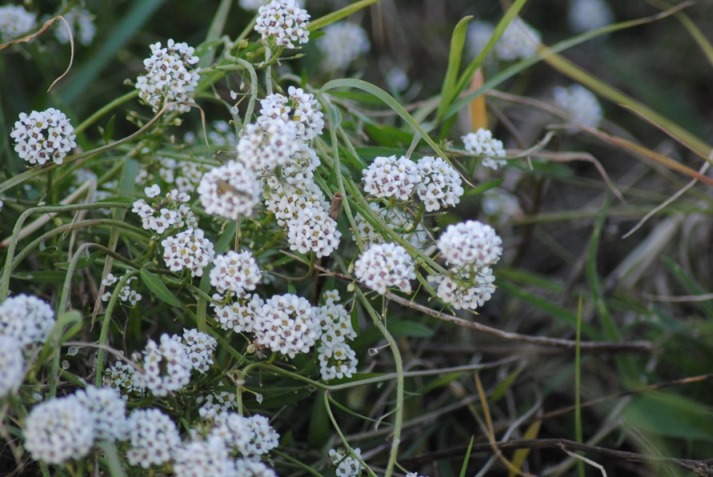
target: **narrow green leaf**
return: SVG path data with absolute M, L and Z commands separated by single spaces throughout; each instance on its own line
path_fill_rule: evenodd
M 708 442 L 713 442 L 713 410 L 709 407 L 687 398 L 667 393 L 650 393 L 634 397 L 623 413 L 623 418 L 627 425 L 645 431 L 672 438 L 693 439 Z
M 144 268 L 140 268 L 140 277 L 149 290 L 158 298 L 162 301 L 172 306 L 180 307 L 182 304 L 168 288 L 158 276 Z
M 233 0 L 222 0 L 213 18 L 206 37 L 206 43 L 214 43 L 223 34 L 224 29 Z M 205 68 L 211 65 L 215 56 L 216 47 L 215 43 L 201 56 L 198 66 L 201 68 Z
M 454 29 L 452 34 L 449 55 L 449 60 L 441 91 L 441 96 L 442 100 L 439 105 L 438 112 L 438 117 L 442 117 L 450 104 L 445 100 L 455 98 L 454 94 L 457 79 L 460 68 L 467 31 L 467 24 L 474 16 L 467 16 L 460 20 Z
M 471 436 L 471 437 L 462 466 L 460 472 L 459 476 L 462 477 L 466 477 L 467 473 L 468 464 L 470 459 L 470 456 L 472 452 L 472 448 L 474 443 L 474 436 Z
M 380 1 L 381 0 L 361 0 L 334 12 L 328 14 L 320 18 L 313 21 L 309 24 L 308 29 L 310 32 L 319 30 L 352 14 L 360 10 Z

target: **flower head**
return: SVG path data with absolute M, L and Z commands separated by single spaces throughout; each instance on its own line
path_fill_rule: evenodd
M 137 384 L 148 389 L 156 396 L 166 396 L 170 393 L 181 389 L 189 383 L 194 363 L 189 356 L 188 350 L 179 337 L 162 334 L 159 344 L 150 339 L 142 354 L 143 370 L 135 375 Z
M 281 94 L 271 94 L 261 101 L 261 109 L 257 124 L 268 123 L 273 120 L 289 121 L 295 123 L 297 136 L 308 141 L 320 135 L 324 127 L 323 114 L 318 103 L 312 94 L 303 92 L 303 89 L 290 86 L 288 90 L 288 97 Z
M 33 165 L 43 165 L 50 160 L 61 166 L 64 159 L 76 146 L 74 129 L 64 113 L 54 108 L 50 108 L 43 111 L 33 111 L 29 114 L 21 113 L 11 132 L 11 136 L 15 142 L 15 150 L 22 159 Z
M 445 207 L 453 207 L 457 205 L 464 190 L 462 186 L 462 181 L 459 174 L 450 164 L 440 157 L 433 157 L 427 156 L 422 158 L 417 162 L 417 166 L 420 172 L 421 180 L 416 187 L 416 192 L 425 205 L 426 211 L 435 211 Z
M 569 2 L 568 17 L 568 24 L 573 31 L 579 33 L 603 27 L 612 23 L 614 16 L 610 7 L 605 0 L 573 0 Z
M 6 41 L 18 37 L 32 30 L 36 25 L 36 15 L 27 11 L 22 5 L 5 5 L 0 8 L 0 41 Z
M 0 306 L 0 334 L 13 339 L 22 347 L 32 343 L 43 343 L 47 338 L 55 323 L 54 312 L 48 303 L 34 296 L 21 294 L 6 299 Z
M 541 40 L 540 34 L 534 29 L 517 16 L 508 26 L 495 46 L 495 51 L 498 57 L 502 60 L 508 61 L 527 58 L 536 54 L 538 46 Z
M 237 161 L 230 161 L 222 166 L 214 168 L 203 176 L 197 189 L 199 199 L 207 213 L 234 220 L 241 216 L 249 215 L 259 200 L 260 192 L 260 183 L 253 171 Z
M 217 340 L 211 336 L 195 329 L 184 329 L 182 343 L 184 346 L 190 363 L 193 369 L 201 373 L 205 373 L 213 363 L 213 355 L 217 346 Z
M 416 278 L 414 260 L 402 246 L 391 243 L 371 244 L 358 258 L 354 266 L 354 273 L 357 279 L 365 285 L 383 295 L 388 287 L 396 287 L 406 294 L 411 292 L 410 280 Z
M 0 335 L 0 399 L 5 397 L 17 391 L 24 378 L 24 357 L 19 343 L 12 337 Z
M 127 438 L 126 409 L 126 404 L 117 390 L 113 388 L 99 388 L 89 385 L 86 389 L 76 392 L 74 396 L 84 407 L 90 413 L 94 429 L 96 439 L 107 441 L 124 440 Z
M 255 343 L 271 350 L 293 358 L 299 353 L 307 353 L 316 342 L 319 337 L 320 331 L 313 308 L 307 300 L 292 294 L 276 295 L 268 299 L 260 309 L 256 311 L 255 336 Z
M 437 296 L 444 302 L 456 309 L 469 309 L 474 310 L 480 307 L 490 299 L 495 290 L 493 271 L 488 266 L 480 269 L 474 274 L 464 273 L 460 273 L 455 276 L 448 276 L 438 277 L 435 281 L 440 281 L 437 291 Z
M 376 157 L 372 163 L 363 172 L 364 190 L 375 197 L 380 198 L 395 198 L 404 201 L 408 201 L 417 184 L 419 183 L 421 179 L 418 168 L 415 163 L 405 157 L 389 156 L 391 157 Z
M 328 25 L 324 30 L 324 36 L 318 40 L 317 44 L 322 54 L 321 63 L 324 70 L 328 72 L 338 71 L 346 69 L 353 61 L 361 55 L 369 51 L 370 47 L 370 43 L 366 31 L 360 26 L 351 22 L 338 22 Z
M 232 292 L 237 296 L 242 296 L 248 291 L 254 291 L 262 276 L 262 273 L 250 250 L 247 250 L 239 253 L 234 251 L 230 251 L 225 254 L 217 256 L 213 261 L 214 267 L 210 273 L 210 281 L 212 286 L 216 287 L 220 293 Z
M 502 241 L 493 228 L 480 222 L 471 220 L 448 226 L 437 242 L 437 246 L 448 263 L 457 267 L 467 267 L 471 266 L 477 269 L 493 265 L 498 261 L 502 252 Z
M 320 207 L 308 207 L 298 211 L 297 216 L 287 222 L 287 237 L 290 245 L 290 249 L 303 253 L 314 252 L 316 256 L 320 257 L 329 256 L 338 247 L 341 236 L 341 232 L 337 229 L 337 224 L 335 220 L 330 217 L 326 211 Z
M 308 26 L 310 17 L 306 10 L 302 9 L 295 0 L 272 0 L 269 4 L 259 7 L 258 14 L 255 25 L 255 29 L 261 36 L 264 41 L 271 40 L 278 46 L 282 46 L 290 48 L 295 48 L 297 44 L 304 44 L 308 42 L 309 36 Z
M 142 101 L 151 106 L 154 112 L 158 112 L 166 103 L 174 103 L 191 102 L 194 91 L 198 83 L 199 77 L 198 70 L 192 68 L 200 59 L 194 55 L 194 48 L 189 46 L 185 43 L 176 43 L 170 38 L 164 48 L 160 42 L 150 45 L 152 56 L 144 60 L 146 74 L 137 78 L 136 87 L 139 91 L 139 96 Z M 190 111 L 190 107 L 185 104 L 171 104 L 167 110 L 182 113 Z
M 462 137 L 466 151 L 481 157 L 483 166 L 496 170 L 506 164 L 505 159 L 499 159 L 505 157 L 506 153 L 503 144 L 500 140 L 493 138 L 492 132 L 486 129 L 480 128 L 476 132 L 472 132 Z
M 283 120 L 279 118 L 275 119 L 265 116 L 263 120 L 256 124 L 247 125 L 243 130 L 237 146 L 238 157 L 243 166 L 249 168 L 256 173 L 269 174 L 276 167 L 287 163 L 299 150 L 302 142 L 298 136 L 297 122 Z
M 129 431 L 130 447 L 126 454 L 128 462 L 132 465 L 138 465 L 145 469 L 155 465 L 160 465 L 170 461 L 181 442 L 177 427 L 171 418 L 157 409 L 136 409 L 130 413 L 127 423 Z
M 206 476 L 227 477 L 234 474 L 230 471 L 233 465 L 228 452 L 222 439 L 215 437 L 204 440 L 194 440 L 176 447 L 173 460 L 173 471 L 177 477 L 202 477 Z
M 573 84 L 568 87 L 555 87 L 553 92 L 555 104 L 566 112 L 570 119 L 573 123 L 582 125 L 587 127 L 596 128 L 602 119 L 603 114 L 602 109 L 595 95 L 589 90 L 578 84 Z
M 164 249 L 164 259 L 170 270 L 175 272 L 188 269 L 192 276 L 201 277 L 204 269 L 214 257 L 214 248 L 212 243 L 206 238 L 203 230 L 191 228 L 175 235 L 164 239 L 161 243 Z
M 90 45 L 96 33 L 96 27 L 94 23 L 94 16 L 87 10 L 81 7 L 74 7 L 63 16 L 69 26 L 75 39 L 85 46 Z M 69 43 L 69 35 L 63 22 L 55 26 L 55 35 L 60 43 Z
M 88 453 L 94 442 L 95 432 L 91 413 L 81 403 L 76 397 L 70 396 L 43 402 L 34 407 L 27 417 L 24 428 L 25 446 L 34 459 L 50 464 L 60 464 L 71 459 L 77 459 L 83 457 Z

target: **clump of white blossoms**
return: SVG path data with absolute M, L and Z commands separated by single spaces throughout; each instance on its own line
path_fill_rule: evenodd
M 447 162 L 443 158 L 427 156 L 422 158 L 417 162 L 417 166 L 420 172 L 421 181 L 417 184 L 416 189 L 417 194 L 424 204 L 426 211 L 435 211 L 445 207 L 454 207 L 459 203 L 461 195 L 465 192 L 462 186 L 462 181 L 457 171 Z
M 279 120 L 292 122 L 296 125 L 297 136 L 306 141 L 313 139 L 322 133 L 324 126 L 323 114 L 317 101 L 312 93 L 304 93 L 303 89 L 290 86 L 288 90 L 288 97 L 281 94 L 272 94 L 261 100 L 260 116 L 257 121 L 258 124 L 268 123 L 272 120 Z
M 370 43 L 367 33 L 361 26 L 351 22 L 339 22 L 328 25 L 324 29 L 324 36 L 318 40 L 317 44 L 322 54 L 321 63 L 323 69 L 328 72 L 340 71 L 346 69 L 355 59 L 369 51 L 370 47 Z
M 502 252 L 502 241 L 493 228 L 486 224 L 476 221 L 469 220 L 457 224 L 449 225 L 443 234 L 438 238 L 437 246 L 443 257 L 449 264 L 458 267 L 472 266 L 479 268 L 491 266 L 498 261 Z
M 127 425 L 129 431 L 130 447 L 127 451 L 126 455 L 128 462 L 132 465 L 138 465 L 145 469 L 155 465 L 161 465 L 170 461 L 181 441 L 177 427 L 170 417 L 164 414 L 159 409 L 134 409 L 128 418 Z
M 137 78 L 136 87 L 139 91 L 139 96 L 142 101 L 152 107 L 153 111 L 158 112 L 166 103 L 173 103 L 192 102 L 193 94 L 199 79 L 199 70 L 192 67 L 200 60 L 194 53 L 194 48 L 189 46 L 185 43 L 175 43 L 173 39 L 169 39 L 165 48 L 160 42 L 150 45 L 152 56 L 144 60 L 144 65 L 147 73 Z M 166 110 L 182 113 L 190 111 L 190 107 L 185 104 L 171 104 Z
M 91 414 L 80 402 L 75 396 L 48 400 L 35 406 L 28 415 L 24 426 L 25 448 L 32 455 L 33 459 L 50 464 L 61 464 L 71 459 L 77 459 L 86 456 L 94 443 L 95 431 Z
M 262 6 L 258 9 L 258 14 L 255 24 L 255 31 L 259 33 L 264 41 L 272 41 L 275 45 L 290 48 L 294 48 L 300 44 L 306 44 L 309 40 L 309 33 L 308 28 L 310 16 L 307 11 L 301 8 L 295 0 L 273 0 L 269 4 Z
M 95 434 L 95 439 L 102 441 L 120 441 L 124 440 L 128 437 L 127 430 L 126 404 L 117 390 L 112 388 L 99 388 L 89 385 L 86 389 L 77 391 L 74 395 L 76 398 L 90 414 Z
M 24 359 L 21 347 L 17 341 L 12 337 L 0 335 L 0 399 L 5 397 L 17 391 L 24 379 Z
M 537 49 L 541 41 L 541 36 L 537 31 L 521 19 L 517 17 L 509 24 L 496 44 L 494 48 L 496 55 L 502 60 L 508 61 L 527 58 L 537 54 Z
M 164 249 L 163 257 L 170 270 L 175 272 L 188 269 L 193 277 L 199 277 L 203 275 L 203 271 L 213 258 L 214 254 L 214 248 L 212 242 L 206 238 L 203 230 L 191 228 L 172 236 L 166 238 L 161 243 Z
M 21 294 L 6 299 L 0 306 L 0 335 L 14 339 L 21 347 L 34 343 L 42 343 L 46 341 L 55 323 L 54 311 L 49 304 L 34 296 Z
M 239 3 L 242 8 L 246 10 L 250 10 L 254 11 L 258 10 L 262 6 L 268 4 L 272 0 L 240 0 Z M 297 4 L 302 7 L 304 6 L 306 0 L 297 0 Z
M 229 331 L 233 331 L 237 333 L 251 333 L 255 331 L 257 317 L 264 304 L 261 298 L 256 295 L 249 295 L 225 304 L 212 304 L 214 312 L 215 318 L 223 329 Z M 217 294 L 212 297 L 217 301 L 222 301 L 223 297 Z
M 259 200 L 260 194 L 260 182 L 253 171 L 236 161 L 230 161 L 222 166 L 214 168 L 206 173 L 201 180 L 197 190 L 201 204 L 207 213 L 232 220 L 236 220 L 241 216 L 249 215 Z
M 140 372 L 135 373 L 133 380 L 136 386 L 146 388 L 151 391 L 153 395 L 161 397 L 166 396 L 170 393 L 184 388 L 190 381 L 190 377 L 193 367 L 193 363 L 189 357 L 187 349 L 179 337 L 166 334 L 162 334 L 160 338 L 160 345 L 150 339 L 140 357 L 144 368 Z
M 217 256 L 213 262 L 214 267 L 210 273 L 210 284 L 223 294 L 229 291 L 239 297 L 244 295 L 246 291 L 254 291 L 262 277 L 262 273 L 250 250 L 247 250 L 239 253 L 234 251 L 230 251 L 222 255 Z
M 193 370 L 203 373 L 207 372 L 210 367 L 214 362 L 213 357 L 217 344 L 217 340 L 211 336 L 195 329 L 184 329 L 182 340 L 184 346 L 190 363 Z
M 321 330 L 320 344 L 318 348 L 318 358 L 320 365 L 320 373 L 323 380 L 328 380 L 338 378 L 351 377 L 355 373 L 358 362 L 355 351 L 346 343 L 356 338 L 356 333 L 353 328 L 349 314 L 345 307 L 339 303 L 339 293 L 335 290 L 331 290 L 324 293 L 325 299 L 325 304 L 319 307 L 315 311 Z
M 361 457 L 361 450 L 358 448 L 353 448 L 350 454 L 343 447 L 338 449 L 331 449 L 328 451 L 328 455 L 332 464 L 336 466 L 335 473 L 337 477 L 357 477 L 361 475 L 362 467 L 361 463 L 355 456 Z
M 341 232 L 337 228 L 337 223 L 322 207 L 308 207 L 298 211 L 297 216 L 287 222 L 287 237 L 290 249 L 303 253 L 314 252 L 317 257 L 323 257 L 331 255 L 334 250 L 338 247 L 341 236 Z
M 172 467 L 176 477 L 192 477 L 215 476 L 226 477 L 230 475 L 236 475 L 231 472 L 233 465 L 226 447 L 221 438 L 213 437 L 206 440 L 195 440 L 182 444 L 175 449 Z
M 93 40 L 96 33 L 96 27 L 94 23 L 94 16 L 87 10 L 81 7 L 74 7 L 62 16 L 70 27 L 74 39 L 83 45 L 88 46 Z M 55 35 L 58 41 L 63 44 L 69 42 L 69 35 L 66 26 L 63 22 L 58 22 L 55 26 Z
M 402 246 L 393 243 L 371 244 L 358 258 L 354 266 L 354 274 L 359 281 L 379 294 L 384 295 L 388 287 L 396 287 L 406 294 L 411 292 L 410 280 L 416 278 L 414 260 Z
M 150 205 L 145 199 L 138 199 L 133 203 L 132 212 L 136 213 L 141 219 L 143 228 L 161 234 L 172 228 L 182 229 L 187 227 L 192 228 L 197 226 L 197 219 L 188 204 L 190 197 L 186 192 L 181 192 L 177 189 L 173 189 L 162 199 L 152 201 Z M 151 186 L 145 188 L 145 192 L 148 197 L 152 199 L 157 197 L 160 193 L 160 188 L 156 183 Z
M 502 141 L 494 138 L 491 131 L 487 129 L 480 128 L 475 132 L 471 132 L 462 137 L 465 149 L 470 153 L 482 157 L 482 166 L 496 170 L 506 164 L 506 161 L 503 159 L 506 155 Z
M 614 19 L 613 12 L 605 0 L 570 0 L 568 8 L 568 24 L 573 31 L 579 33 L 603 27 L 612 23 Z
M 135 306 L 140 301 L 142 297 L 138 292 L 131 287 L 132 283 L 135 283 L 137 277 L 133 276 L 127 280 L 119 292 L 118 296 L 121 301 L 127 303 L 131 306 Z M 119 279 L 111 273 L 108 273 L 101 282 L 102 286 L 104 286 L 106 291 L 101 297 L 101 301 L 110 301 L 112 294 L 112 292 L 109 288 L 118 282 Z
M 456 273 L 451 276 L 433 277 L 429 277 L 438 283 L 437 296 L 443 301 L 456 309 L 475 309 L 480 307 L 491 298 L 495 290 L 493 270 L 488 267 L 480 269 L 473 273 Z
M 205 396 L 198 396 L 197 401 L 201 406 L 198 411 L 201 418 L 206 421 L 215 422 L 221 419 L 231 411 L 236 409 L 237 398 L 234 392 L 220 391 L 209 394 Z
M 50 108 L 43 111 L 32 111 L 29 115 L 25 113 L 20 113 L 19 118 L 15 123 L 11 135 L 15 143 L 14 149 L 22 159 L 33 165 L 43 165 L 49 161 L 61 165 L 64 159 L 76 146 L 74 129 L 69 120 L 64 113 L 54 108 Z
M 402 201 L 408 201 L 410 197 L 417 185 L 421 180 L 419 170 L 416 164 L 408 158 L 392 156 L 386 157 L 378 156 L 363 172 L 364 190 L 373 196 L 379 198 L 395 198 Z
M 287 177 L 282 180 L 273 175 L 266 177 L 264 182 L 265 200 L 265 205 L 268 211 L 274 214 L 278 224 L 285 226 L 290 220 L 298 218 L 301 211 L 310 208 L 321 208 L 326 210 L 328 206 L 324 194 L 311 177 L 301 181 L 294 180 Z
M 21 5 L 5 5 L 0 8 L 0 40 L 5 41 L 18 37 L 26 33 L 35 28 L 36 24 L 36 15 L 28 11 Z
M 251 124 L 244 127 L 236 149 L 240 162 L 257 173 L 264 173 L 269 174 L 275 167 L 285 164 L 300 150 L 301 142 L 298 135 L 298 128 L 296 122 L 265 117 L 265 119 L 256 124 Z
M 256 460 L 257 457 L 265 454 L 279 445 L 279 435 L 270 424 L 266 417 L 259 415 L 254 415 L 250 417 L 245 417 L 233 412 L 229 412 L 220 417 L 210 433 L 210 437 L 218 437 L 224 442 L 226 447 L 239 453 L 244 457 Z
M 286 356 L 293 358 L 299 353 L 306 353 L 317 342 L 320 332 L 319 326 L 312 306 L 306 299 L 292 294 L 275 295 L 265 301 L 262 307 L 256 311 L 254 328 L 255 338 L 255 344 Z
M 603 114 L 602 109 L 595 95 L 590 91 L 584 87 L 578 84 L 573 84 L 568 87 L 555 87 L 553 91 L 554 101 L 557 106 L 566 112 L 571 122 L 588 127 L 596 128 L 601 121 Z
M 277 474 L 265 464 L 262 462 L 249 459 L 236 459 L 234 462 L 234 475 L 238 476 L 255 477 L 277 477 Z

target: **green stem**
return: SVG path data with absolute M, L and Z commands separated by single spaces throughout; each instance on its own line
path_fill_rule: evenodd
M 398 451 L 400 443 L 401 430 L 403 425 L 404 403 L 404 374 L 403 363 L 397 343 L 384 324 L 381 316 L 377 313 L 363 294 L 360 289 L 356 288 L 357 295 L 372 319 L 374 323 L 386 340 L 391 350 L 394 360 L 397 375 L 396 384 L 396 400 L 394 416 L 393 435 L 389 458 L 385 472 L 384 477 L 392 477 L 398 455 Z
M 81 133 L 100 118 L 114 109 L 138 96 L 138 90 L 135 89 L 113 100 L 105 105 L 83 121 L 80 125 L 75 128 L 75 134 L 79 135 Z

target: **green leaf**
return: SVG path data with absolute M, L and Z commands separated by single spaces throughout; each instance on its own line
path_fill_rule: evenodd
M 472 196 L 481 194 L 500 185 L 504 182 L 504 178 L 498 178 L 484 183 L 470 189 L 463 196 Z
M 713 410 L 710 408 L 690 399 L 680 396 L 667 393 L 650 393 L 634 397 L 623 413 L 623 417 L 627 425 L 646 431 L 668 437 L 677 438 L 702 440 L 708 442 L 713 442 Z
M 445 113 L 449 105 L 445 99 L 451 99 L 456 97 L 455 90 L 457 78 L 460 67 L 467 30 L 467 24 L 474 16 L 467 16 L 460 20 L 454 29 L 451 40 L 448 64 L 441 91 L 441 100 L 438 110 L 438 117 L 442 117 Z
M 386 125 L 364 124 L 364 129 L 371 138 L 378 143 L 385 146 L 390 146 L 396 148 L 401 147 L 401 156 L 404 150 L 412 140 L 412 135 L 405 132 L 400 129 Z
M 341 9 L 326 15 L 309 23 L 308 29 L 310 32 L 321 29 L 350 15 L 381 0 L 360 0 L 362 1 L 355 2 Z
M 183 305 L 168 288 L 158 276 L 144 268 L 140 268 L 140 277 L 149 290 L 158 298 L 162 301 L 172 306 L 180 307 Z

